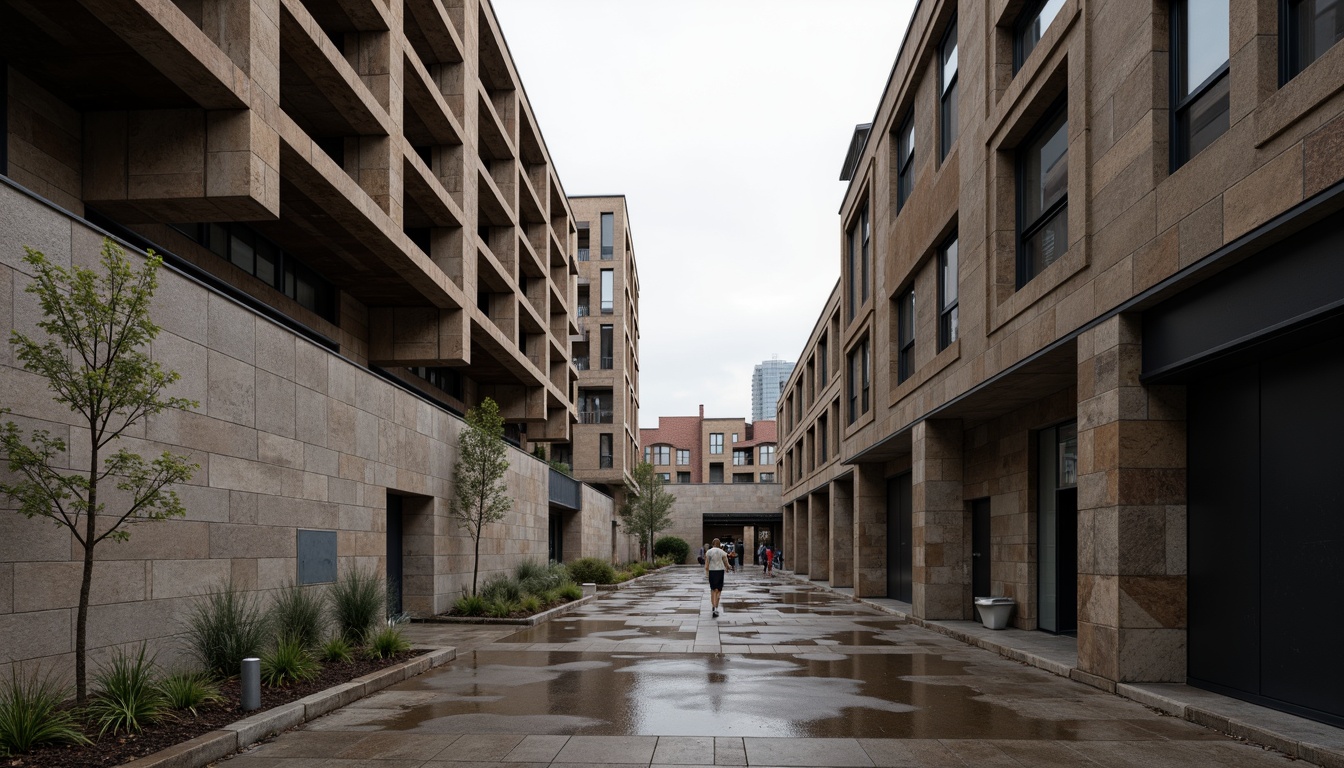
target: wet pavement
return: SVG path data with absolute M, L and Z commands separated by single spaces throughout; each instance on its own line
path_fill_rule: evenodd
M 728 577 L 720 618 L 711 618 L 706 587 L 699 569 L 683 568 L 662 572 L 540 626 L 523 629 L 453 625 L 413 625 L 413 639 L 458 647 L 456 661 L 351 705 L 234 758 L 238 768 L 304 768 L 321 765 L 433 766 L 620 765 L 885 766 L 1104 766 L 1118 767 L 1287 766 L 1288 758 L 1086 686 L 960 643 L 844 597 L 753 569 Z

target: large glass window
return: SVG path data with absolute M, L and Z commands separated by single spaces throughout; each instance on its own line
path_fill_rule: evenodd
M 657 446 L 649 446 L 645 448 L 645 461 L 652 464 L 660 466 L 670 465 L 671 461 L 671 447 L 667 445 L 661 445 Z
M 176 229 L 244 271 L 284 294 L 305 308 L 330 321 L 335 321 L 336 309 L 336 289 L 326 280 L 271 241 L 242 224 L 213 223 L 173 225 Z
M 775 445 L 763 445 L 759 447 L 759 463 L 762 465 L 772 465 L 775 460 Z
M 676 464 L 678 465 L 685 466 L 690 464 L 690 449 L 676 449 Z
M 898 338 L 897 363 L 897 383 L 903 382 L 910 378 L 914 370 L 914 356 L 915 298 L 913 289 L 909 289 L 900 295 L 897 300 Z
M 602 314 L 612 314 L 614 311 L 614 270 L 610 269 L 602 269 L 600 273 L 600 310 Z
M 588 221 L 577 222 L 577 246 L 578 250 L 577 257 L 579 261 L 590 261 L 590 226 Z
M 614 400 L 613 389 L 580 389 L 579 394 L 579 421 L 584 424 L 613 423 L 613 404 Z
M 600 256 L 601 260 L 612 260 L 614 257 L 614 215 L 611 213 L 601 213 L 601 249 Z
M 957 84 L 958 62 L 957 25 L 955 18 L 945 34 L 940 47 L 941 68 L 940 73 L 940 160 L 945 158 L 958 134 L 957 109 Z
M 682 484 L 687 484 L 691 482 L 691 472 L 677 472 L 676 477 L 676 482 Z
M 828 360 L 828 345 L 826 337 L 824 336 L 819 339 L 817 347 L 818 377 L 818 387 L 824 386 L 829 381 Z
M 943 244 L 939 251 L 938 267 L 939 319 L 938 348 L 940 352 L 958 338 L 958 243 L 956 233 L 951 238 Z
M 854 423 L 860 415 L 868 411 L 871 381 L 870 341 L 866 338 L 851 351 L 848 357 L 848 375 L 849 423 Z
M 748 466 L 753 464 L 753 451 L 750 449 L 734 449 L 732 453 L 732 461 L 735 466 Z
M 601 433 L 599 436 L 599 468 L 608 469 L 613 467 L 613 437 L 612 433 Z
M 1017 160 L 1018 172 L 1018 287 L 1023 286 L 1067 251 L 1068 127 L 1065 103 L 1061 103 L 1048 114 L 1042 125 L 1019 151 Z
M 861 278 L 861 304 L 869 299 L 871 279 L 870 249 L 871 232 L 868 203 L 865 201 L 860 216 L 861 242 L 860 266 Z
M 857 221 L 849 230 L 846 242 L 847 250 L 846 291 L 847 316 L 849 320 L 853 320 L 859 303 L 857 290 L 858 280 L 858 267 L 860 243 L 859 239 L 861 235 L 859 223 Z
M 1280 42 L 1284 57 L 1282 82 L 1286 82 L 1294 77 L 1323 54 L 1327 50 L 1344 38 L 1344 0 L 1286 0 L 1285 12 L 1282 17 L 1285 22 L 1285 29 L 1281 31 Z
M 1230 116 L 1229 29 L 1229 0 L 1175 0 L 1171 6 L 1172 118 L 1171 163 L 1173 171 L 1204 149 L 1227 130 Z
M 913 152 L 915 144 L 914 117 L 914 111 L 912 107 L 899 129 L 897 139 L 897 208 L 898 212 L 902 209 L 912 192 L 914 179 Z
M 614 352 L 613 348 L 614 344 L 613 333 L 614 326 L 609 324 L 604 324 L 599 327 L 600 345 L 600 369 L 608 370 L 613 369 L 614 363 Z
M 724 449 L 724 437 L 723 433 L 710 433 L 710 454 L 722 454 Z
M 1016 29 L 1014 51 L 1014 74 L 1020 69 L 1064 4 L 1065 0 L 1038 0 L 1026 8 L 1019 20 Z

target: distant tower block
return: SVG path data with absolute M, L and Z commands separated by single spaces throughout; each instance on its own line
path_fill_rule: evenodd
M 757 421 L 775 418 L 777 401 L 794 367 L 794 362 L 773 359 L 760 363 L 754 367 L 752 390 L 752 420 Z

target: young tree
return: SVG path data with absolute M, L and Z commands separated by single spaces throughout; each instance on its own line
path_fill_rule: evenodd
M 45 518 L 69 530 L 84 552 L 76 625 L 76 691 L 79 704 L 86 702 L 86 636 L 95 547 L 105 540 L 127 541 L 130 523 L 182 516 L 186 513 L 171 485 L 187 481 L 199 466 L 167 451 L 150 461 L 129 449 L 112 447 L 129 428 L 166 409 L 195 408 L 197 402 L 165 395 L 165 389 L 180 377 L 150 358 L 147 348 L 160 331 L 148 315 L 161 260 L 152 253 L 138 273 L 119 246 L 105 237 L 101 251 L 102 274 L 83 267 L 62 268 L 49 262 L 42 253 L 27 247 L 25 260 L 36 276 L 26 291 L 37 295 L 45 318 L 37 324 L 48 338 L 40 342 L 14 330 L 9 340 L 24 368 L 45 378 L 57 401 L 76 413 L 74 439 L 87 442 L 87 467 L 75 467 L 66 440 L 37 428 L 26 437 L 12 420 L 0 427 L 0 448 L 14 479 L 0 482 L 0 492 L 17 503 L 20 515 Z M 119 492 L 116 511 L 107 510 L 108 486 Z
M 626 497 L 620 511 L 625 531 L 638 535 L 641 548 L 646 550 L 651 562 L 653 558 L 652 545 L 657 533 L 672 526 L 670 511 L 676 500 L 675 496 L 663 487 L 663 481 L 658 477 L 652 464 L 644 462 L 636 466 L 632 473 L 633 481 L 626 484 Z
M 479 553 L 482 530 L 488 524 L 502 520 L 511 507 L 504 478 L 508 468 L 507 447 L 503 440 L 503 421 L 496 403 L 488 397 L 478 406 L 467 411 L 467 429 L 462 432 L 459 443 L 459 457 L 455 467 L 455 492 L 450 513 L 472 536 L 474 543 L 472 594 L 476 594 L 479 565 Z

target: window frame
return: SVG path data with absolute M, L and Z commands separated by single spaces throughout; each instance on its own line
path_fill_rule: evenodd
M 1047 31 L 1063 9 L 1063 4 L 1068 0 L 1062 0 L 1059 7 L 1051 18 L 1041 29 L 1041 34 L 1032 44 L 1030 50 L 1024 50 L 1025 33 L 1029 24 L 1039 18 L 1051 0 L 1038 0 L 1025 8 L 1013 24 L 1013 75 L 1015 76 L 1023 67 L 1033 51 L 1038 47 L 1040 40 L 1044 38 Z
M 1299 9 L 1307 3 L 1315 0 L 1279 0 L 1279 43 L 1280 65 L 1280 88 L 1300 74 L 1308 67 L 1341 41 L 1337 41 L 1326 49 L 1318 52 L 1315 58 L 1305 63 L 1300 62 L 1301 50 L 1300 42 L 1301 20 Z M 1340 12 L 1344 12 L 1344 8 L 1340 8 Z
M 709 433 L 709 451 L 710 455 L 723 455 L 724 441 L 723 442 L 724 433 Z
M 1032 145 L 1046 133 L 1062 115 L 1066 149 L 1065 154 L 1066 160 L 1068 153 L 1068 101 L 1066 92 L 1048 109 L 1015 151 L 1014 156 L 1016 226 L 1016 290 L 1020 290 L 1040 273 L 1028 274 L 1028 262 L 1023 257 L 1024 243 L 1060 215 L 1065 216 L 1066 232 L 1069 199 L 1067 178 L 1066 174 L 1065 193 L 1060 198 L 1044 208 L 1030 224 L 1024 226 L 1024 204 L 1025 168 L 1024 157 Z M 1068 245 L 1066 236 L 1065 249 L 1051 264 L 1057 262 L 1068 253 Z
M 954 231 L 939 247 L 937 268 L 938 274 L 938 315 L 939 319 L 938 338 L 938 352 L 944 350 L 959 338 L 959 323 L 952 322 L 954 318 L 959 321 L 959 251 L 958 232 Z M 954 258 L 954 287 L 956 294 L 949 305 L 947 298 L 947 277 L 949 254 L 953 248 L 957 249 Z
M 600 261 L 614 261 L 614 243 L 615 239 L 614 228 L 614 212 L 600 212 Z
M 605 268 L 600 270 L 599 275 L 599 295 L 600 313 L 605 315 L 614 314 L 614 269 L 610 268 Z
M 917 322 L 915 307 L 915 295 L 912 284 L 899 294 L 896 301 L 897 333 L 897 384 L 903 383 L 911 378 L 915 370 L 915 329 Z
M 772 445 L 761 445 L 758 449 L 758 457 L 759 465 L 764 466 L 773 465 L 775 461 L 776 446 Z
M 939 45 L 938 71 L 939 75 L 939 113 L 940 117 L 939 132 L 940 151 L 939 162 L 944 162 L 959 134 L 959 124 L 957 120 L 956 109 L 958 96 L 959 70 L 958 19 L 954 14 Z M 950 82 L 943 80 L 946 76 L 947 46 L 950 39 L 956 60 Z M 949 110 L 949 93 L 951 93 L 951 110 Z M 949 135 L 949 124 L 953 127 Z
M 676 466 L 689 466 L 691 462 L 690 459 L 690 449 L 682 449 L 678 448 L 675 452 L 675 456 Z M 683 461 L 683 456 L 685 460 Z
M 897 133 L 897 214 L 901 212 L 913 193 L 914 180 L 913 176 L 916 140 L 914 123 L 915 111 L 912 105 L 901 123 Z
M 1172 0 L 1169 7 L 1169 43 L 1170 47 L 1169 94 L 1169 167 L 1172 174 L 1199 153 L 1191 154 L 1184 140 L 1183 119 L 1195 104 L 1226 79 L 1229 89 L 1229 103 L 1227 113 L 1229 123 L 1219 135 L 1223 135 L 1230 127 L 1230 46 L 1228 59 L 1202 82 L 1190 90 L 1189 94 L 1182 99 L 1179 94 L 1184 82 L 1184 65 L 1187 49 L 1185 32 L 1188 20 L 1185 11 L 1189 0 Z M 1231 30 L 1224 30 L 1229 36 Z

